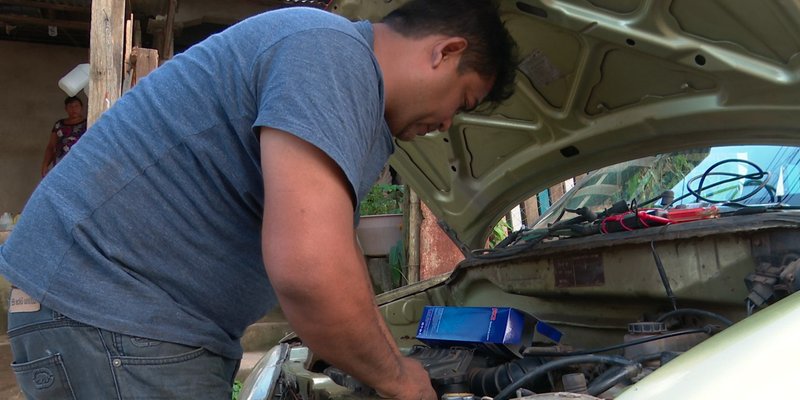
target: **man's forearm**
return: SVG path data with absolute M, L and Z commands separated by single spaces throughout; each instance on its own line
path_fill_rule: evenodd
M 402 374 L 401 357 L 382 318 L 374 304 L 374 297 L 369 283 L 365 265 L 357 259 L 351 261 L 354 266 L 333 269 L 338 272 L 333 276 L 318 274 L 314 277 L 305 276 L 300 288 L 285 283 L 276 286 L 282 308 L 294 330 L 319 357 L 351 374 L 364 383 L 379 390 L 398 381 Z

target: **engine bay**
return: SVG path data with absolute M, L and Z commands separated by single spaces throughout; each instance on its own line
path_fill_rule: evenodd
M 733 368 L 747 368 L 751 360 L 762 356 L 757 351 L 784 331 L 793 343 L 791 332 L 800 328 L 774 319 L 800 320 L 800 280 L 800 215 L 793 169 L 783 167 L 796 165 L 796 153 L 779 148 L 747 148 L 701 149 L 643 158 L 599 169 L 559 200 L 530 228 L 523 226 L 492 247 L 469 251 L 452 273 L 390 291 L 376 297 L 378 307 L 401 352 L 423 364 L 440 399 L 454 400 L 529 398 L 652 399 L 641 387 L 654 387 L 647 382 L 676 385 L 692 376 L 695 388 L 727 374 L 713 372 Z M 282 344 L 284 365 L 273 374 L 275 383 L 271 398 L 312 399 L 347 398 L 379 398 L 375 391 L 317 357 L 296 338 Z M 428 308 L 490 308 L 493 323 L 496 309 L 517 309 L 537 331 L 541 323 L 558 334 L 524 336 L 512 347 L 487 342 L 486 327 L 461 313 L 454 318 L 471 339 L 454 342 L 432 340 L 425 328 L 432 329 Z M 771 160 L 782 166 L 776 178 L 760 165 L 774 166 Z M 658 398 L 684 398 L 674 394 Z
M 440 398 L 467 399 L 489 397 L 500 400 L 519 397 L 548 398 L 569 392 L 577 398 L 615 398 L 622 392 L 697 345 L 800 288 L 800 231 L 800 217 L 793 212 L 739 216 L 611 234 L 590 241 L 585 238 L 539 243 L 535 251 L 497 259 L 473 259 L 465 261 L 449 277 L 405 287 L 378 297 L 381 311 L 401 350 L 424 365 Z M 518 356 L 477 345 L 442 346 L 421 344 L 415 337 L 423 307 L 427 305 L 513 307 L 557 328 L 563 335 L 559 342 L 533 342 Z M 291 368 L 284 366 L 277 397 L 312 399 L 377 397 L 374 391 L 343 372 L 314 357 L 299 341 L 285 343 L 305 351 Z

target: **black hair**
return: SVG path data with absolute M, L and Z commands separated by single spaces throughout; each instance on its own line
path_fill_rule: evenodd
M 73 102 L 77 102 L 81 104 L 81 106 L 83 106 L 83 102 L 82 101 L 79 97 L 73 96 L 69 96 L 65 98 L 64 103 L 65 106 Z
M 385 23 L 393 30 L 406 37 L 417 38 L 435 34 L 440 34 L 465 38 L 468 44 L 459 64 L 459 72 L 473 71 L 484 77 L 495 77 L 495 82 L 486 99 L 492 103 L 498 103 L 509 98 L 513 93 L 516 66 L 518 62 L 516 45 L 500 18 L 497 5 L 491 0 L 411 0 L 390 13 L 381 22 Z

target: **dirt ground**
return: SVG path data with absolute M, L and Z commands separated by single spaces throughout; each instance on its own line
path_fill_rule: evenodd
M 11 370 L 10 365 L 12 360 L 9 343 L 6 336 L 2 335 L 0 338 L 0 399 L 9 400 L 24 400 L 25 398 L 18 388 L 12 371 Z

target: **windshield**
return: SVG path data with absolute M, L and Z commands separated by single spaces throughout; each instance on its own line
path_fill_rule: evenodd
M 576 217 L 574 210 L 585 207 L 595 212 L 601 212 L 619 201 L 633 202 L 640 207 L 655 207 L 674 208 L 713 204 L 755 205 L 780 203 L 792 206 L 800 206 L 800 147 L 770 146 L 727 146 L 689 150 L 647 157 L 603 168 L 592 173 L 569 192 L 537 221 L 535 228 L 545 228 L 554 221 Z

